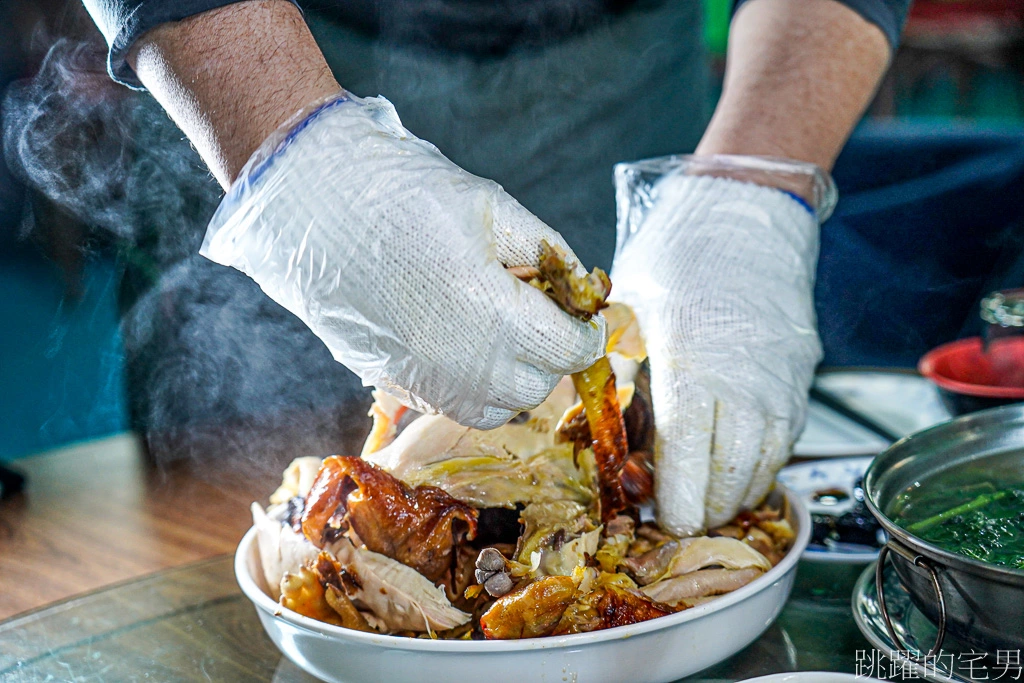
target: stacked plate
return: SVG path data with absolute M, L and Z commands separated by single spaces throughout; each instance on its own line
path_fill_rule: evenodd
M 816 392 L 831 397 L 896 436 L 903 436 L 950 419 L 950 414 L 942 403 L 937 390 L 929 381 L 917 375 L 903 372 L 837 372 L 826 372 L 817 377 L 814 385 Z M 809 408 L 806 427 L 794 447 L 794 456 L 800 458 L 817 458 L 874 455 L 885 449 L 891 441 L 839 413 L 812 397 Z

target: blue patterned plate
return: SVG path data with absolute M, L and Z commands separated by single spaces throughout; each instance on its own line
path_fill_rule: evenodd
M 800 463 L 786 467 L 779 472 L 778 480 L 802 499 L 811 514 L 838 517 L 852 510 L 858 503 L 854 489 L 872 461 L 874 456 L 826 459 Z M 809 545 L 802 555 L 803 560 L 852 564 L 861 564 L 871 562 L 877 558 L 878 550 L 869 546 L 845 543 L 834 543 L 827 546 Z M 865 509 L 864 514 L 871 517 Z

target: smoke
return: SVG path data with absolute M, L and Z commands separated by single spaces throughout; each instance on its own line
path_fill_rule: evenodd
M 368 427 L 366 390 L 300 322 L 268 300 L 249 278 L 201 259 L 196 253 L 221 193 L 198 156 L 153 98 L 112 84 L 103 71 L 103 48 L 66 40 L 56 42 L 37 76 L 12 88 L 5 104 L 5 147 L 9 163 L 30 186 L 87 225 L 95 243 L 112 244 L 124 271 L 121 290 L 131 420 L 158 459 L 235 457 L 240 462 L 276 468 L 278 461 L 299 455 L 355 452 Z M 361 95 L 383 94 L 394 101 L 409 128 L 434 143 L 464 168 L 499 181 L 529 208 L 564 234 L 585 264 L 609 267 L 614 243 L 614 199 L 610 177 L 614 162 L 691 150 L 702 129 L 702 116 L 679 118 L 679 112 L 704 110 L 704 67 L 700 54 L 699 3 L 651 3 L 652 7 L 620 17 L 608 16 L 541 49 L 514 49 L 499 60 L 403 46 L 401 30 L 394 40 L 369 39 L 326 15 L 309 11 L 306 16 L 328 61 L 346 87 Z M 662 88 L 667 76 L 694 87 Z
M 35 77 L 11 85 L 2 105 L 4 155 L 11 170 L 33 190 L 75 218 L 86 229 L 88 249 L 114 252 L 121 272 L 120 302 L 126 358 L 127 393 L 133 428 L 145 435 L 150 454 L 160 463 L 174 460 L 229 461 L 234 469 L 245 467 L 255 475 L 275 473 L 294 456 L 357 452 L 368 427 L 368 393 L 353 374 L 333 360 L 324 346 L 304 325 L 265 296 L 252 281 L 238 273 L 197 256 L 205 228 L 220 199 L 221 190 L 182 133 L 148 94 L 131 91 L 112 82 L 104 70 L 104 46 L 62 38 L 54 43 Z M 46 233 L 47 212 L 29 212 L 22 234 Z
M 81 220 L 123 236 L 126 227 L 119 219 L 126 212 L 127 162 L 130 119 L 129 99 L 110 87 L 98 46 L 63 39 L 56 42 L 46 56 L 36 78 L 14 83 L 9 89 L 3 105 L 5 157 L 9 168 L 27 185 L 42 190 L 50 200 Z M 90 156 L 87 164 L 82 160 L 87 149 Z M 101 168 L 104 173 L 92 173 Z

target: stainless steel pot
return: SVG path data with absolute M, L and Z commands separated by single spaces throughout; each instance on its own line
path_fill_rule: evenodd
M 937 641 L 930 654 L 937 654 L 946 631 L 965 643 L 989 652 L 1024 649 L 1024 571 L 989 564 L 946 551 L 912 535 L 889 519 L 887 513 L 900 493 L 942 472 L 980 459 L 998 455 L 1008 458 L 1019 457 L 1024 469 L 1024 405 L 1011 405 L 960 417 L 904 438 L 877 457 L 865 474 L 864 485 L 867 506 L 889 535 L 889 542 L 879 557 L 879 572 L 888 557 L 915 604 L 939 629 Z M 885 612 L 884 596 L 880 593 L 879 602 L 893 642 L 901 644 Z

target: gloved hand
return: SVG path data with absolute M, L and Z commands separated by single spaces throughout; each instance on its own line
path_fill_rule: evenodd
M 757 505 L 767 492 L 804 424 L 809 384 L 821 354 L 812 296 L 817 253 L 819 216 L 831 210 L 836 194 L 827 175 L 812 166 L 750 157 L 675 157 L 617 166 L 616 173 L 620 236 L 612 273 L 613 297 L 634 307 L 650 358 L 652 398 L 656 424 L 655 491 L 659 523 L 672 533 L 689 535 L 730 521 L 739 510 Z M 736 180 L 737 176 L 808 190 L 820 213 L 777 188 Z
M 334 357 L 361 377 L 364 384 L 380 387 L 419 411 L 442 413 L 467 426 L 493 428 L 544 400 L 562 375 L 584 369 L 603 353 L 604 323 L 600 316 L 585 324 L 560 311 L 545 295 L 507 273 L 504 266 L 536 265 L 541 239 L 570 251 L 562 238 L 492 182 L 469 174 L 403 128 L 392 105 L 383 98 L 362 99 L 345 95 L 322 104 L 269 138 L 241 172 L 210 224 L 200 253 L 214 261 L 237 268 L 254 279 L 270 297 L 296 315 L 327 345 Z

